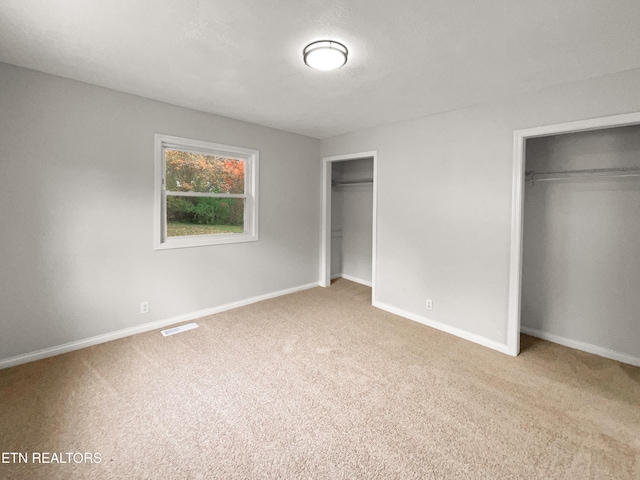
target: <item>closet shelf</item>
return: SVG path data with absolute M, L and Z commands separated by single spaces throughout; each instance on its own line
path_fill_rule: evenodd
M 640 167 L 636 168 L 605 168 L 593 169 L 571 170 L 560 171 L 540 172 L 529 171 L 525 173 L 525 180 L 533 183 L 536 181 L 546 181 L 566 179 L 591 178 L 631 177 L 640 176 Z
M 364 179 L 360 180 L 357 180 L 341 182 L 337 181 L 332 182 L 332 186 L 337 187 L 357 186 L 358 185 L 372 185 L 373 183 L 373 179 Z

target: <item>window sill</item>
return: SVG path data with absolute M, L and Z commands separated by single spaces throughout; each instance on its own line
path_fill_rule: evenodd
M 251 242 L 258 241 L 258 236 L 247 233 L 241 234 L 237 232 L 232 234 L 203 235 L 195 236 L 172 237 L 166 239 L 162 242 L 155 245 L 153 250 L 162 250 L 184 248 L 208 246 Z

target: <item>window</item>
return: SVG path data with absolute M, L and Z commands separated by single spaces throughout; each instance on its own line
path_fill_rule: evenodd
M 258 240 L 258 208 L 257 204 L 258 150 L 223 145 L 156 134 L 155 141 L 156 184 L 155 189 L 155 249 L 165 249 L 244 242 Z

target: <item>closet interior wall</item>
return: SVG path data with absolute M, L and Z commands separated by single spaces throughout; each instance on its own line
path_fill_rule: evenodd
M 547 334 L 640 358 L 640 181 L 640 177 L 560 179 L 527 183 L 525 187 L 524 212 L 521 325 L 524 333 Z M 640 168 L 640 125 L 631 126 L 529 139 L 526 145 L 526 171 L 538 172 L 611 168 Z
M 343 220 L 342 216 L 343 208 L 343 188 L 333 185 L 331 193 L 331 277 L 336 278 L 342 276 L 342 254 Z M 342 180 L 342 167 L 345 162 L 332 162 L 332 183 L 334 184 Z
M 333 185 L 332 192 L 331 213 L 332 217 L 331 260 L 331 278 L 342 277 L 361 283 L 370 285 L 372 280 L 372 241 L 373 207 L 373 187 L 371 182 L 359 184 L 341 185 Z M 332 180 L 334 184 L 341 184 L 373 179 L 373 159 L 363 159 L 333 162 L 332 167 Z

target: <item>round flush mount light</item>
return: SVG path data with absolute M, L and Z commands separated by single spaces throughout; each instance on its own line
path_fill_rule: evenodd
M 348 51 L 346 47 L 340 43 L 334 41 L 325 40 L 314 42 L 306 46 L 303 51 L 303 56 L 305 64 L 312 68 L 320 70 L 332 70 L 342 67 L 347 61 Z

